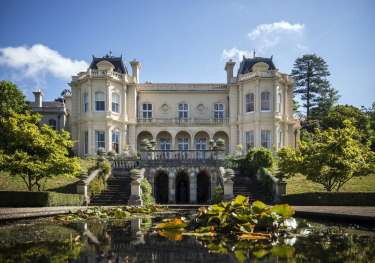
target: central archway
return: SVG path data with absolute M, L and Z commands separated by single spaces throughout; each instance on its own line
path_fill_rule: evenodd
M 183 203 L 189 203 L 189 178 L 188 174 L 184 171 L 180 171 L 177 173 L 176 180 L 176 190 L 175 188 L 176 194 L 176 203 L 182 204 Z
M 210 178 L 209 173 L 205 170 L 201 170 L 197 175 L 197 202 L 200 203 L 206 203 L 209 201 L 210 197 Z
M 163 204 L 168 203 L 168 176 L 167 172 L 163 171 L 158 171 L 155 176 L 154 187 L 155 185 L 155 199 L 156 203 Z

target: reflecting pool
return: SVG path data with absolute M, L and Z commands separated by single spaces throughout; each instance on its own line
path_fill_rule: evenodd
M 282 236 L 266 241 L 230 240 L 223 237 L 202 237 L 186 236 L 180 233 L 159 233 L 153 228 L 154 224 L 160 222 L 163 218 L 176 216 L 170 214 L 151 217 L 104 221 L 92 220 L 72 223 L 66 222 L 59 222 L 50 218 L 35 220 L 18 221 L 4 224 L 0 226 L 0 262 L 216 262 L 345 262 L 375 262 L 375 229 L 355 226 L 321 223 L 298 219 L 298 230 L 294 235 Z

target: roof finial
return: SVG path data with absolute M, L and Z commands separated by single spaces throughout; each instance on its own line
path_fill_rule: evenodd
M 253 51 L 253 58 L 255 58 L 256 54 L 255 49 Z

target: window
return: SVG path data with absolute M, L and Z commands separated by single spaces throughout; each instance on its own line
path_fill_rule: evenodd
M 178 138 L 178 150 L 183 151 L 185 151 L 189 149 L 189 139 L 185 137 L 186 138 Z
M 261 95 L 261 111 L 269 111 L 271 110 L 270 105 L 270 92 L 262 92 Z
M 85 131 L 84 134 L 84 155 L 87 155 L 88 153 L 88 141 L 89 143 L 88 136 L 88 131 Z
M 103 131 L 95 131 L 95 142 L 96 150 L 97 152 L 100 148 L 101 149 L 105 150 L 105 132 Z
M 278 148 L 282 148 L 283 146 L 283 133 L 281 129 L 279 129 L 278 132 Z
M 246 131 L 245 134 L 246 151 L 246 152 L 250 149 L 255 147 L 254 132 L 255 131 Z
M 281 103 L 282 101 L 282 97 L 281 93 L 278 93 L 277 96 L 277 112 L 281 113 L 282 111 L 282 103 Z
M 120 138 L 120 134 L 118 130 L 113 130 L 112 133 L 112 150 L 116 152 L 114 153 L 119 153 L 119 146 Z
M 262 130 L 261 133 L 261 145 L 262 147 L 270 149 L 272 145 L 271 131 L 269 130 Z
M 197 158 L 198 159 L 205 159 L 205 150 L 207 150 L 207 139 L 205 138 L 198 138 L 196 141 Z
M 217 120 L 223 120 L 224 118 L 224 104 L 220 103 L 216 103 L 215 105 L 214 103 L 214 119 Z
M 120 96 L 118 94 L 114 93 L 112 93 L 112 112 L 114 112 L 119 113 L 120 111 Z
M 171 144 L 170 140 L 165 138 L 161 138 L 160 141 L 159 145 L 160 149 L 161 150 L 165 152 L 162 152 L 161 157 L 165 159 L 169 159 L 170 156 Z
M 255 108 L 254 93 L 251 93 L 247 94 L 245 98 L 246 100 L 246 112 L 254 112 Z
M 184 103 L 180 103 L 178 106 L 178 115 L 179 119 L 187 119 L 188 117 L 188 104 Z
M 57 123 L 55 119 L 51 119 L 48 121 L 48 125 L 53 129 L 56 130 L 57 126 Z
M 96 92 L 95 95 L 95 110 L 98 111 L 105 111 L 105 94 L 102 92 Z
M 88 112 L 88 105 L 89 107 L 88 100 L 88 95 L 86 92 L 83 97 L 83 110 L 84 112 Z
M 143 119 L 151 120 L 152 118 L 152 104 L 146 103 L 144 103 L 142 107 L 143 115 Z

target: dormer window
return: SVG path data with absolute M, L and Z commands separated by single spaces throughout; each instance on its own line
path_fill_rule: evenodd
M 98 111 L 105 111 L 105 94 L 102 92 L 96 92 L 95 95 L 95 110 Z

